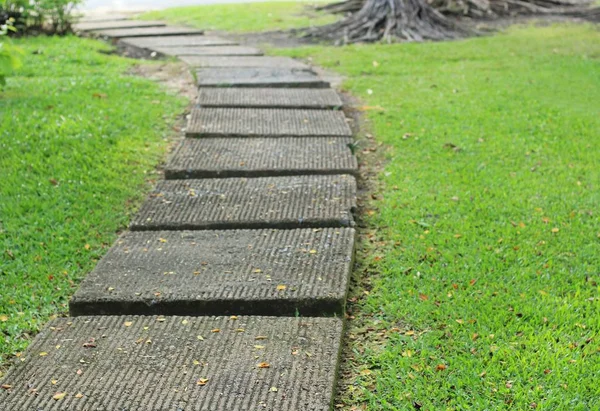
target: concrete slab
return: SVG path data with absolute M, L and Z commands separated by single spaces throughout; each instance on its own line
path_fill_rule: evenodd
M 186 133 L 187 137 L 294 137 L 317 136 L 340 136 L 349 137 L 353 134 L 347 123 L 343 112 L 332 110 L 284 109 L 242 108 L 197 108 L 192 110 Z
M 311 68 L 300 61 L 285 57 L 262 56 L 264 57 L 242 56 L 220 57 L 191 56 L 185 56 L 180 59 L 192 67 L 209 68 L 219 67 L 230 68 L 241 68 L 245 67 L 252 68 L 257 68 L 261 67 L 270 68 L 302 69 L 307 70 Z
M 153 27 L 139 28 L 117 29 L 95 30 L 91 33 L 101 37 L 113 38 L 134 37 L 163 36 L 188 35 L 202 35 L 204 31 L 185 27 L 173 26 L 166 26 L 164 27 Z
M 335 175 L 331 176 L 307 176 L 178 180 L 161 181 L 143 205 L 129 226 L 133 231 L 152 230 L 219 229 L 299 228 L 336 227 L 350 226 L 354 225 L 352 212 L 356 207 L 356 183 L 354 177 L 347 175 Z
M 158 47 L 183 47 L 229 45 L 237 45 L 234 41 L 212 36 L 194 35 L 172 35 L 174 36 L 156 37 L 125 37 L 120 39 L 118 43 L 124 43 L 127 45 L 140 48 L 152 49 Z
M 221 107 L 244 108 L 295 108 L 318 109 L 335 108 L 342 107 L 343 103 L 335 90 L 331 89 L 299 89 L 255 88 L 199 88 L 198 105 L 201 107 Z
M 124 14 L 106 13 L 89 13 L 84 15 L 76 16 L 76 21 L 79 23 L 104 22 L 109 21 L 129 20 L 132 16 Z
M 133 28 L 156 27 L 162 27 L 167 25 L 164 22 L 158 21 L 130 20 L 119 20 L 115 21 L 91 22 L 83 22 L 75 24 L 74 29 L 77 31 L 92 31 L 96 30 L 117 29 Z
M 168 46 L 170 47 L 154 47 L 154 50 L 162 54 L 172 56 L 181 56 L 180 60 L 186 62 L 186 58 L 189 56 L 262 56 L 264 53 L 260 50 L 253 47 L 239 46 L 212 46 L 208 47 L 204 46 L 192 46 L 174 47 Z
M 342 321 L 336 318 L 248 317 L 169 317 L 101 316 L 97 317 L 57 318 L 48 324 L 0 382 L 0 409 L 8 411 L 72 411 L 93 410 L 110 411 L 247 410 L 328 411 L 332 402 L 342 335 Z
M 357 161 L 349 147 L 353 139 L 347 137 L 317 138 L 308 137 L 306 138 L 220 138 L 184 139 L 172 155 L 165 168 L 165 178 L 170 179 L 203 178 L 248 177 L 330 174 L 356 174 L 358 170 Z
M 121 237 L 91 273 L 86 277 L 70 302 L 71 315 L 123 315 L 128 314 L 151 315 L 223 315 L 227 314 L 305 316 L 343 315 L 348 284 L 353 259 L 354 230 L 350 228 L 327 228 L 294 230 L 251 230 L 128 232 Z
M 261 67 L 257 68 L 206 68 L 197 70 L 197 82 L 200 87 L 263 87 L 286 88 L 329 88 L 329 83 L 321 79 L 311 71 L 307 70 L 280 68 L 274 68 Z

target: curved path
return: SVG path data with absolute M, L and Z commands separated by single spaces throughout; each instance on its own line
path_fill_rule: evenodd
M 1 381 L 0 409 L 14 411 L 49 410 L 156 411 L 220 410 L 259 410 L 302 411 L 331 409 L 341 343 L 346 296 L 354 252 L 354 219 L 357 163 L 350 149 L 352 134 L 343 114 L 339 96 L 304 63 L 287 58 L 263 57 L 260 50 L 233 44 L 228 40 L 205 36 L 199 30 L 124 20 L 81 22 L 80 29 L 112 40 L 139 53 L 179 56 L 196 71 L 200 92 L 185 137 L 166 164 L 166 180 L 159 182 L 127 230 L 83 282 L 69 305 L 72 317 L 53 320 L 37 337 L 20 360 Z

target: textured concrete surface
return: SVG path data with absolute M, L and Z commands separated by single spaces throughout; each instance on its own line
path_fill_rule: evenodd
M 154 50 L 162 54 L 172 56 L 181 56 L 181 60 L 185 62 L 188 55 L 189 56 L 262 56 L 263 52 L 255 47 L 233 46 L 213 46 L 209 47 L 203 46 L 161 47 L 154 47 Z
M 166 26 L 164 27 L 155 27 L 139 28 L 119 29 L 97 30 L 92 31 L 92 33 L 98 36 L 112 38 L 135 37 L 162 36 L 189 35 L 202 35 L 204 31 L 185 27 L 173 26 Z
M 165 179 L 197 178 L 281 176 L 317 174 L 356 174 L 358 170 L 357 160 L 349 148 L 352 139 L 344 137 L 320 138 L 282 138 L 220 138 L 184 139 L 171 156 L 165 168 Z
M 288 89 L 266 88 L 199 88 L 198 105 L 204 107 L 272 108 L 305 108 L 309 109 L 316 108 L 320 109 L 341 107 L 343 104 L 338 94 L 333 89 Z
M 192 110 L 186 133 L 190 137 L 221 137 L 228 136 L 251 137 L 292 137 L 315 136 L 341 136 L 350 137 L 352 133 L 347 123 L 343 112 L 332 110 L 280 109 L 243 108 L 198 108 Z
M 53 320 L 46 326 L 0 383 L 0 409 L 7 411 L 194 411 L 232 410 L 329 411 L 332 402 L 342 333 L 342 321 L 335 318 L 217 317 L 112 317 L 61 318 Z
M 71 315 L 116 315 L 131 314 L 148 315 L 152 314 L 173 315 L 218 315 L 233 314 L 262 315 L 313 316 L 343 314 L 353 254 L 354 230 L 350 228 L 327 228 L 294 230 L 251 230 L 127 232 L 121 237 L 96 267 L 84 280 L 70 303 Z
M 87 22 L 78 23 L 73 27 L 77 31 L 91 31 L 95 30 L 118 29 L 132 28 L 155 27 L 159 27 L 166 26 L 165 22 L 157 21 L 129 20 L 118 20 L 117 21 Z
M 321 79 L 312 72 L 307 70 L 280 68 L 273 68 L 260 67 L 256 68 L 206 68 L 196 70 L 198 85 L 202 87 L 263 87 L 294 88 L 298 87 L 307 88 L 329 88 L 329 83 Z
M 287 57 L 265 56 L 261 57 L 245 56 L 212 57 L 196 56 L 182 56 L 181 60 L 193 67 L 208 68 L 220 67 L 223 68 L 259 68 L 298 69 L 303 69 L 307 70 L 311 68 L 300 61 Z
M 120 39 L 119 42 L 129 46 L 147 49 L 174 47 L 212 46 L 231 45 L 236 45 L 237 43 L 233 41 L 213 36 L 195 35 L 172 35 L 174 36 L 156 37 L 125 37 Z
M 332 176 L 308 176 L 175 180 L 161 181 L 134 218 L 130 226 L 131 230 L 233 229 L 342 227 L 353 225 L 352 211 L 356 206 L 356 183 L 354 177 L 347 175 L 334 175 Z

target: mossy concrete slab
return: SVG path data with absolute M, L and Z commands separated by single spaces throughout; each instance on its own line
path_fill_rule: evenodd
M 172 56 L 178 56 L 183 61 L 187 63 L 187 57 L 196 56 L 262 56 L 264 53 L 260 50 L 253 47 L 239 46 L 234 45 L 232 46 L 194 46 L 172 47 L 155 47 L 154 50 L 162 54 Z
M 229 68 L 224 67 L 222 68 L 205 68 L 196 70 L 197 84 L 201 87 L 264 87 L 287 88 L 328 88 L 330 84 L 320 78 L 311 71 L 302 69 L 259 67 Z
M 332 89 L 306 89 L 252 88 L 199 88 L 198 103 L 199 107 L 220 107 L 243 108 L 294 108 L 317 109 L 329 109 L 342 107 L 343 103 L 336 91 Z
M 213 36 L 195 35 L 172 35 L 174 36 L 152 37 L 125 37 L 120 39 L 119 43 L 127 46 L 141 48 L 151 50 L 155 48 L 182 47 L 209 46 L 237 45 L 235 41 Z
M 60 318 L 51 321 L 40 333 L 0 382 L 0 409 L 6 411 L 194 411 L 232 410 L 328 411 L 332 405 L 343 325 L 341 319 L 331 318 L 256 317 L 175 317 L 98 316 L 94 317 Z
M 169 36 L 192 35 L 202 35 L 204 31 L 186 27 L 174 26 L 165 26 L 163 27 L 128 28 L 122 29 L 117 29 L 95 30 L 91 32 L 97 36 L 117 39 L 127 37 Z
M 117 315 L 130 314 L 149 315 L 153 314 L 174 315 L 223 315 L 227 314 L 307 316 L 342 315 L 344 311 L 348 281 L 352 265 L 354 241 L 354 230 L 350 228 L 328 228 L 292 230 L 250 230 L 125 232 L 91 273 L 86 277 L 70 302 L 71 315 Z
M 218 138 L 184 139 L 171 156 L 165 168 L 165 178 L 170 179 L 280 176 L 322 174 L 356 174 L 358 169 L 357 161 L 350 148 L 353 139 L 345 137 L 319 138 L 308 137 L 304 138 Z
M 330 110 L 286 109 L 237 108 L 199 108 L 193 109 L 186 131 L 187 137 L 295 137 L 318 136 L 329 136 L 350 137 L 352 132 L 342 111 Z
M 209 57 L 197 55 L 181 56 L 181 60 L 192 67 L 205 68 L 267 68 L 290 69 L 299 69 L 310 70 L 309 66 L 301 61 L 286 57 L 268 56 L 257 57 L 253 56 L 211 56 Z
M 221 229 L 298 228 L 337 227 L 350 226 L 354 225 L 352 213 L 356 206 L 356 182 L 353 176 L 345 175 L 319 176 L 303 176 L 178 180 L 161 181 L 133 219 L 130 228 L 135 231 L 148 230 Z
M 137 28 L 156 27 L 162 27 L 167 25 L 164 22 L 158 21 L 130 20 L 118 20 L 114 21 L 106 21 L 84 22 L 78 23 L 73 26 L 76 31 L 92 31 L 96 30 L 119 29 Z

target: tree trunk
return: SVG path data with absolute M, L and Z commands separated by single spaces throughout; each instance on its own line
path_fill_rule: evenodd
M 307 37 L 333 40 L 339 43 L 371 42 L 383 39 L 388 40 L 395 37 L 409 41 L 440 40 L 455 39 L 468 34 L 467 30 L 449 20 L 423 0 L 366 0 L 360 10 L 338 22 L 311 30 L 307 33 Z

